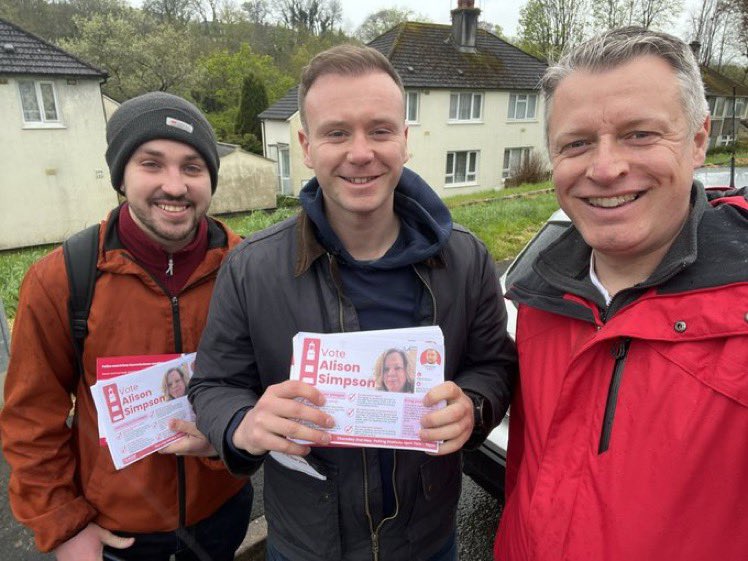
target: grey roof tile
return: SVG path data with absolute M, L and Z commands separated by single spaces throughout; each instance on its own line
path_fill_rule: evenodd
M 6 20 L 0 19 L 0 74 L 26 75 L 25 74 L 75 77 L 107 78 L 107 73 L 85 62 L 44 40 L 22 29 Z
M 298 109 L 297 94 L 298 96 L 298 86 L 295 86 L 290 89 L 287 92 L 282 98 L 258 115 L 258 119 L 279 120 L 285 120 L 291 117 Z
M 431 88 L 509 90 L 537 89 L 541 78 L 547 66 L 544 62 L 528 54 L 485 30 L 477 29 L 476 52 L 462 52 L 455 46 L 450 25 L 412 22 L 407 22 L 398 25 L 368 44 L 387 56 L 400 75 L 406 88 Z
M 368 45 L 378 50 L 388 57 L 400 75 L 406 88 L 505 90 L 530 90 L 539 88 L 539 81 L 547 67 L 546 63 L 528 54 L 485 30 L 478 29 L 475 54 L 462 52 L 454 45 L 451 25 L 411 22 L 402 23 L 371 41 Z M 280 100 L 259 115 L 260 119 L 276 119 L 285 120 L 297 111 L 297 87 L 294 87 Z

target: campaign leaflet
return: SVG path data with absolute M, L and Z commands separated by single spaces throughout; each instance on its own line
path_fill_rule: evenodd
M 176 418 L 194 422 L 195 416 L 186 394 L 186 388 L 191 376 L 195 353 L 190 353 L 137 371 L 98 381 L 90 388 L 115 468 L 121 469 L 179 439 L 184 435 L 168 428 L 169 419 Z
M 181 354 L 161 354 L 159 355 L 136 355 L 105 357 L 97 357 L 96 362 L 96 380 L 106 380 L 143 369 L 152 366 L 157 363 L 167 361 L 182 356 Z M 103 419 L 107 417 L 98 415 L 98 429 L 100 446 L 106 446 L 106 441 L 103 430 Z
M 414 328 L 330 334 L 300 332 L 293 339 L 294 364 L 291 369 L 291 379 L 300 380 L 315 386 L 324 393 L 327 402 L 321 409 L 335 418 L 335 427 L 325 430 L 331 435 L 331 446 L 375 447 L 418 450 L 436 452 L 440 443 L 421 441 L 418 435 L 421 418 L 428 412 L 445 406 L 444 401 L 428 409 L 423 404 L 423 398 L 429 390 L 444 381 L 444 349 L 442 331 L 436 326 Z

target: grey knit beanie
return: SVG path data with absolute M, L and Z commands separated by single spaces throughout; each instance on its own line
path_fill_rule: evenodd
M 211 179 L 212 192 L 215 192 L 220 164 L 214 132 L 210 124 L 198 108 L 183 98 L 163 92 L 150 92 L 124 102 L 115 112 L 108 121 L 106 135 L 108 145 L 106 157 L 113 187 L 120 192 L 123 181 L 124 169 L 132 154 L 141 144 L 156 139 L 167 139 L 182 142 L 191 146 L 199 152 L 207 164 Z

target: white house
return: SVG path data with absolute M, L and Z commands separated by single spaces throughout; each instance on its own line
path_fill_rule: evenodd
M 117 204 L 116 192 L 111 187 L 105 159 L 105 118 L 100 85 L 107 77 L 106 73 L 0 18 L 0 145 L 2 149 L 2 172 L 0 176 L 0 250 L 60 241 L 84 227 L 98 221 Z
M 711 116 L 710 148 L 730 145 L 733 141 L 735 128 L 740 133 L 740 122 L 748 117 L 748 87 L 708 67 L 702 66 L 701 72 Z
M 470 0 L 460 0 L 457 9 L 452 10 L 452 25 L 410 22 L 402 23 L 368 43 L 387 56 L 402 78 L 406 92 L 406 117 L 409 129 L 410 168 L 420 174 L 441 196 L 500 188 L 511 172 L 533 149 L 545 158 L 543 123 L 544 104 L 539 94 L 539 80 L 546 68 L 545 63 L 477 26 L 479 11 Z M 300 125 L 296 87 L 280 100 L 261 114 L 265 155 L 276 161 L 279 192 L 296 195 L 313 174 L 303 163 L 297 136 Z

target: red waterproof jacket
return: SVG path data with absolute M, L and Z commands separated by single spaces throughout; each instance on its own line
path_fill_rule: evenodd
M 117 237 L 116 209 L 109 222 L 102 223 L 97 281 L 89 319 L 83 358 L 85 377 L 77 375 L 67 309 L 69 289 L 61 247 L 32 265 L 22 284 L 12 338 L 11 357 L 5 385 L 5 405 L 0 416 L 0 425 L 4 455 L 12 469 L 9 487 L 10 502 L 15 516 L 34 531 L 37 548 L 47 552 L 79 532 L 91 521 L 113 531 L 156 532 L 176 530 L 181 516 L 188 527 L 211 515 L 247 483 L 230 475 L 219 460 L 153 454 L 121 470 L 115 470 L 107 448 L 100 446 L 95 409 L 89 388 L 96 380 L 96 357 L 145 355 L 195 351 L 206 320 L 209 303 L 218 268 L 230 249 L 241 240 L 215 221 L 209 219 L 207 254 L 177 297 L 170 297 L 122 246 Z M 76 395 L 73 429 L 65 424 L 71 408 L 71 395 Z M 185 484 L 180 493 L 180 478 Z
M 748 204 L 741 197 L 712 209 L 700 188 L 694 187 L 692 215 L 664 261 L 644 284 L 617 294 L 607 307 L 588 279 L 589 249 L 573 227 L 538 257 L 534 272 L 516 281 L 507 294 L 520 304 L 517 334 L 521 378 L 520 389 L 512 403 L 505 506 L 495 544 L 495 559 L 502 561 L 743 561 L 748 558 L 748 502 L 744 493 L 748 477 Z

